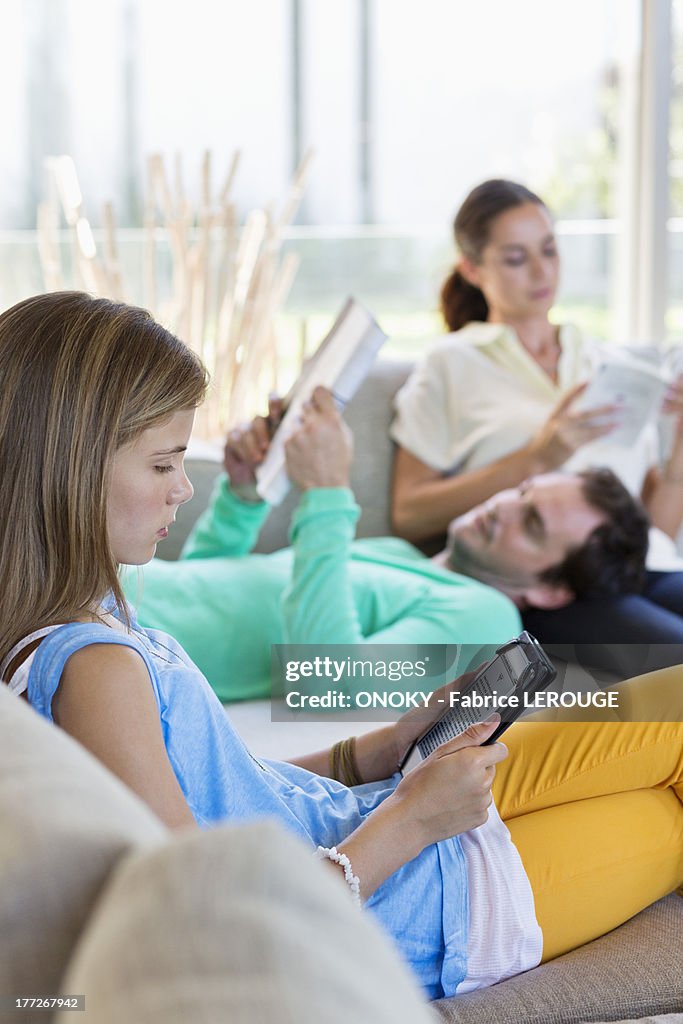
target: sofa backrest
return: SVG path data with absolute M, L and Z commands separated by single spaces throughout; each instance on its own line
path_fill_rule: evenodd
M 390 496 L 393 455 L 393 444 L 389 437 L 389 428 L 393 415 L 393 398 L 411 371 L 413 363 L 406 361 L 379 360 L 374 366 L 353 400 L 348 405 L 345 418 L 354 433 L 354 457 L 351 478 L 352 488 L 362 511 L 357 531 L 359 537 L 382 536 L 391 534 L 390 513 Z M 220 464 L 208 459 L 187 459 L 187 469 L 196 493 L 192 501 L 178 510 L 177 521 L 170 536 L 159 549 L 159 556 L 168 559 L 177 558 L 183 543 L 197 517 L 206 506 L 216 477 L 220 471 Z M 299 494 L 293 489 L 282 504 L 273 510 L 261 531 L 256 550 L 265 553 L 287 546 L 291 518 Z

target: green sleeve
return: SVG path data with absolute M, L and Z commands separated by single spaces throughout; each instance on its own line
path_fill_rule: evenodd
M 223 557 L 241 557 L 249 553 L 253 547 L 270 508 L 265 502 L 249 503 L 240 499 L 231 491 L 227 476 L 222 473 L 215 485 L 209 505 L 197 521 L 182 549 L 180 559 L 193 559 Z
M 293 516 L 290 537 L 294 555 L 290 582 L 282 596 L 282 610 L 285 642 L 298 644 L 333 643 L 362 643 L 364 639 L 354 604 L 348 570 L 350 548 L 360 510 L 348 488 L 315 488 L 304 493 Z
M 360 510 L 348 488 L 312 489 L 304 494 L 292 520 L 291 536 L 293 559 L 291 579 L 282 596 L 283 642 L 294 644 L 465 644 L 474 665 L 492 656 L 496 646 L 518 633 L 521 626 L 517 609 L 505 596 L 476 582 L 457 577 L 460 585 L 453 591 L 453 602 L 447 609 L 435 610 L 430 601 L 422 599 L 379 630 L 364 634 L 354 603 L 349 570 L 350 548 Z M 460 672 L 471 666 L 462 662 Z M 486 635 L 486 644 L 481 643 L 482 635 Z

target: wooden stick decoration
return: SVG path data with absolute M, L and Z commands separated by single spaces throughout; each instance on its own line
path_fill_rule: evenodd
M 253 316 L 249 324 L 250 332 L 243 340 L 244 358 L 240 364 L 232 390 L 228 421 L 222 425 L 226 427 L 248 417 L 257 403 L 264 379 L 269 390 L 268 383 L 275 383 L 273 368 L 275 361 L 272 339 L 273 335 L 272 327 L 274 315 L 290 288 L 299 262 L 296 254 L 288 254 L 276 276 L 274 261 L 270 261 L 264 268 L 261 282 L 254 305 Z
M 214 196 L 212 153 L 207 150 L 202 157 L 199 201 L 193 209 L 185 189 L 182 158 L 175 155 L 172 187 L 162 154 L 152 153 L 147 160 L 143 244 L 143 283 L 145 304 L 159 320 L 189 343 L 199 353 L 212 374 L 214 383 L 205 412 L 199 414 L 198 427 L 204 437 L 216 437 L 237 414 L 251 415 L 265 386 L 278 384 L 277 334 L 273 320 L 286 299 L 299 262 L 292 253 L 280 259 L 283 230 L 298 208 L 312 157 L 308 152 L 296 173 L 279 216 L 272 210 L 252 210 L 240 232 L 232 193 L 242 151 L 235 150 L 220 190 Z M 102 209 L 102 257 L 98 253 L 93 232 L 83 210 L 83 196 L 72 158 L 64 156 L 47 161 L 48 199 L 39 206 L 37 218 L 39 252 L 46 288 L 65 287 L 58 228 L 60 205 L 72 238 L 72 266 L 79 286 L 119 301 L 126 301 L 113 206 L 108 202 Z M 171 265 L 170 295 L 160 288 L 164 263 L 158 259 L 158 242 L 163 230 L 168 241 Z
M 229 170 L 224 183 L 219 194 L 219 205 L 224 208 L 230 201 L 230 197 L 237 171 L 241 158 L 241 150 L 238 149 L 234 151 Z
M 47 190 L 47 199 L 39 204 L 37 212 L 37 238 L 40 262 L 47 291 L 63 290 L 65 286 L 59 234 L 60 208 L 53 158 L 47 157 L 44 162 L 44 178 Z
M 58 225 L 58 214 L 50 200 L 39 204 L 37 212 L 37 238 L 40 262 L 47 291 L 59 291 L 65 288 L 59 248 Z
M 292 221 L 302 199 L 309 176 L 314 157 L 314 150 L 310 147 L 305 153 L 297 169 L 287 198 L 276 226 L 278 234 Z
M 209 341 L 207 330 L 209 317 L 209 304 L 211 280 L 209 264 L 211 240 L 211 229 L 213 221 L 211 205 L 211 153 L 208 149 L 204 154 L 201 175 L 201 201 L 198 220 L 198 238 L 191 252 L 192 263 L 189 294 L 191 307 L 190 337 L 192 345 L 202 356 L 205 362 L 210 362 Z
M 268 329 L 272 372 L 268 390 L 279 394 L 279 357 L 277 342 L 277 335 L 274 325 L 275 316 L 278 310 L 282 309 L 286 302 L 300 265 L 300 257 L 295 253 L 287 253 L 281 265 L 275 283 L 274 292 L 271 303 L 270 320 Z M 302 360 L 297 367 L 297 373 L 301 371 Z
M 108 289 L 110 297 L 121 302 L 125 301 L 122 276 L 116 240 L 116 230 L 113 206 L 112 202 L 104 202 L 102 210 L 102 216 L 104 235 L 105 267 L 109 283 Z
M 157 276 L 156 221 L 156 207 L 154 201 L 155 179 L 154 163 L 155 155 L 147 157 L 146 166 L 147 182 L 143 224 L 144 228 L 143 257 L 143 288 L 144 300 L 148 309 L 152 311 L 157 309 L 158 305 Z
M 74 163 L 71 157 L 63 156 L 54 160 L 52 165 L 54 169 L 58 191 L 61 199 L 65 217 L 72 231 L 75 253 L 75 265 L 80 283 L 86 290 L 99 295 L 107 295 L 111 292 L 110 284 L 106 270 L 97 257 L 97 251 L 91 226 L 83 212 L 83 198 Z

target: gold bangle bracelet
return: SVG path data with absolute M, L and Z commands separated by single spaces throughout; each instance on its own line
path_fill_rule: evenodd
M 341 782 L 349 787 L 359 785 L 363 783 L 358 766 L 356 754 L 356 736 L 339 741 L 330 749 L 329 760 L 330 778 Z

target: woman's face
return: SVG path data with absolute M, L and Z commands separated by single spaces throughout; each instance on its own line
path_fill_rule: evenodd
M 559 258 L 551 219 L 545 207 L 535 203 L 525 203 L 502 213 L 491 222 L 489 241 L 482 251 L 481 262 L 476 265 L 464 260 L 465 277 L 482 290 L 489 306 L 489 319 L 495 322 L 509 322 L 529 317 L 547 314 L 554 303 L 559 277 Z
M 115 560 L 122 564 L 140 565 L 146 563 L 154 556 L 157 544 L 167 536 L 170 524 L 174 521 L 177 508 L 192 497 L 193 489 L 184 471 L 183 461 L 194 420 L 194 410 L 181 410 L 164 422 L 143 432 L 134 442 L 119 449 L 114 457 L 107 496 L 107 523 L 110 543 Z

